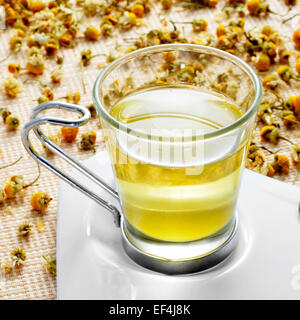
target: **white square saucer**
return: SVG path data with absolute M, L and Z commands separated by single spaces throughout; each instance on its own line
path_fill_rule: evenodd
M 59 202 L 57 218 L 57 299 L 228 299 L 300 299 L 300 219 L 298 209 L 300 198 L 300 188 L 245 170 L 242 181 L 238 205 L 240 228 L 240 236 L 238 246 L 232 255 L 216 267 L 197 274 L 182 276 L 168 276 L 150 271 L 137 265 L 127 257 L 122 248 L 119 229 L 115 227 L 111 214 L 63 181 L 59 190 Z M 114 184 L 111 167 L 107 153 L 103 151 L 84 163 L 110 184 Z M 117 203 L 114 199 L 78 173 L 72 174 L 112 203 Z

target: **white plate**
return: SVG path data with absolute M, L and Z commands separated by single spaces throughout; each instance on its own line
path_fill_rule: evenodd
M 300 195 L 300 188 L 245 170 L 242 183 L 238 207 L 240 222 L 240 234 L 239 245 L 233 254 L 219 265 L 205 272 L 186 276 L 168 276 L 149 271 L 137 265 L 128 258 L 122 249 L 119 230 L 114 226 L 112 217 L 104 209 L 64 182 L 60 185 L 57 224 L 57 299 L 64 299 L 300 299 L 300 220 L 298 210 Z M 113 185 L 113 176 L 107 153 L 102 152 L 85 162 L 88 167 L 98 173 L 104 180 Z M 117 203 L 103 191 L 77 173 L 73 174 L 111 202 Z

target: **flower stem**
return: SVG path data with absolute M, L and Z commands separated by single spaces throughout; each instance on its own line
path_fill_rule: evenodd
M 33 185 L 39 180 L 41 174 L 40 167 L 40 166 L 37 162 L 38 170 L 38 174 L 36 178 L 30 183 L 24 186 L 23 189 L 25 189 Z
M 0 167 L 0 170 L 6 168 L 10 167 L 14 165 L 19 162 L 22 158 L 22 157 L 21 155 L 18 159 L 11 163 Z

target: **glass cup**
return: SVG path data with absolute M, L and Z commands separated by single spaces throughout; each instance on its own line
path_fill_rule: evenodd
M 88 116 L 83 108 L 68 104 L 53 102 L 39 106 L 33 114 L 31 123 L 24 128 L 23 141 L 26 148 L 32 155 L 50 169 L 115 214 L 117 209 L 111 205 L 99 200 L 96 195 L 65 175 L 45 159 L 32 152 L 27 134 L 33 127 L 43 143 L 87 174 L 120 201 L 121 207 L 121 226 L 125 250 L 136 262 L 148 268 L 168 273 L 182 273 L 199 271 L 221 261 L 232 251 L 237 232 L 237 221 L 236 206 L 241 176 L 253 127 L 255 115 L 261 100 L 262 91 L 259 79 L 248 65 L 235 56 L 217 49 L 198 45 L 174 44 L 150 47 L 135 51 L 113 62 L 98 77 L 93 88 L 93 100 L 102 125 L 102 131 L 110 157 L 117 187 L 117 192 L 108 186 L 88 168 L 84 168 L 50 141 L 37 127 L 42 123 L 34 120 L 38 112 L 53 106 L 78 111 L 84 116 L 81 120 L 73 121 L 52 119 L 44 122 L 62 125 L 77 126 L 86 123 Z

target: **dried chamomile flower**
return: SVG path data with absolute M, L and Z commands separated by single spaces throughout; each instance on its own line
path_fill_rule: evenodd
M 63 73 L 63 68 L 59 67 L 57 68 L 56 68 L 52 71 L 50 75 L 51 79 L 52 82 L 55 83 L 60 83 L 62 79 Z
M 7 95 L 14 98 L 20 93 L 23 91 L 21 86 L 21 82 L 14 77 L 13 75 L 9 75 L 4 81 L 3 83 L 4 85 L 4 89 Z
M 40 167 L 38 163 L 38 174 L 36 178 L 31 182 L 27 184 L 25 184 L 24 179 L 22 175 L 15 175 L 11 177 L 9 182 L 5 185 L 4 189 L 6 196 L 8 199 L 15 198 L 17 194 L 18 193 L 22 190 L 27 188 L 35 184 L 38 180 L 40 176 Z
M 45 44 L 49 37 L 49 36 L 43 33 L 35 33 L 31 35 L 27 38 L 27 39 L 26 43 L 29 49 L 30 48 L 35 47 L 40 48 Z
M 300 29 L 298 29 L 294 31 L 293 36 L 293 41 L 295 45 L 296 48 L 300 49 Z
M 45 231 L 45 227 L 42 221 L 41 220 L 37 220 L 37 222 L 36 227 L 38 232 L 41 233 Z
M 21 69 L 21 68 L 20 64 L 10 63 L 8 66 L 8 71 L 13 74 L 19 74 L 19 73 Z
M 96 109 L 94 105 L 95 104 L 90 104 L 87 106 L 86 107 L 89 111 L 91 115 L 91 118 L 96 118 L 97 114 Z
M 250 14 L 253 15 L 258 15 L 260 10 L 261 5 L 260 0 L 250 0 L 248 1 L 247 2 L 247 8 Z
M 102 23 L 100 26 L 100 31 L 102 35 L 102 36 L 106 37 L 110 37 L 113 36 L 114 28 L 114 26 L 110 23 L 105 22 L 107 23 Z
M 21 48 L 23 43 L 23 38 L 18 36 L 13 36 L 10 40 L 9 42 L 10 48 L 13 51 L 11 52 L 16 52 L 20 51 Z
M 161 0 L 161 4 L 163 9 L 166 10 L 170 10 L 173 4 L 173 0 Z
M 119 20 L 119 25 L 120 29 L 126 30 L 131 28 L 131 27 L 136 25 L 137 23 L 137 19 L 136 15 L 132 12 L 125 11 L 122 15 Z
M 80 100 L 81 96 L 80 97 L 80 92 L 76 91 L 77 92 L 68 92 L 65 98 L 67 101 L 68 102 L 75 104 L 78 104 Z
M 259 107 L 257 114 L 258 119 L 265 124 L 269 125 L 273 125 L 274 124 L 273 113 L 271 105 L 267 103 L 262 103 Z
M 259 53 L 255 58 L 255 65 L 258 70 L 259 71 L 264 72 L 269 70 L 271 63 L 270 57 L 266 54 L 262 53 Z
M 6 11 L 6 17 L 5 15 L 6 22 L 7 24 L 12 25 L 17 22 L 18 14 L 15 9 L 9 6 L 8 6 L 5 11 Z
M 140 18 L 143 17 L 145 11 L 144 7 L 142 3 L 136 3 L 131 7 L 130 11 L 135 14 L 135 16 Z
M 265 160 L 261 153 L 261 151 L 259 147 L 254 143 L 251 143 L 248 150 L 248 155 L 247 155 L 249 159 L 250 159 L 257 164 L 263 164 Z
M 300 79 L 300 77 L 297 77 L 292 71 L 291 67 L 287 65 L 283 65 L 279 67 L 278 67 L 276 71 L 278 75 L 281 79 L 287 83 L 292 79 L 299 81 Z
M 61 130 L 62 139 L 66 142 L 70 143 L 74 141 L 75 141 L 76 138 L 78 134 L 79 130 L 79 128 L 77 127 L 62 127 Z
M 215 81 L 211 83 L 212 88 L 229 96 L 233 98 L 235 98 L 239 88 L 239 77 L 234 74 L 233 74 L 231 69 L 229 69 L 225 72 L 218 74 Z
M 92 58 L 93 59 L 95 57 L 105 55 L 103 54 L 97 54 L 93 55 L 91 49 L 87 49 L 89 50 L 83 51 L 81 53 L 81 64 L 85 67 L 89 65 Z
M 6 119 L 10 114 L 11 116 L 11 112 L 6 108 L 0 108 L 0 116 L 2 117 L 4 124 L 6 120 Z
M 42 75 L 45 69 L 45 65 L 43 57 L 41 52 L 38 48 L 32 47 L 34 48 L 29 49 L 27 55 L 28 55 L 28 59 L 26 65 L 26 69 L 31 73 L 35 75 Z
M 63 57 L 59 56 L 56 57 L 56 62 L 58 65 L 62 65 L 64 60 Z
M 266 15 L 269 13 L 277 15 L 279 15 L 278 13 L 274 12 L 270 9 L 269 4 L 264 0 L 248 0 L 247 3 L 247 8 L 249 12 L 250 15 L 257 16 L 262 15 Z
M 46 210 L 52 200 L 52 198 L 48 195 L 50 194 L 41 191 L 34 193 L 31 197 L 31 205 L 33 209 L 40 212 Z
M 288 6 L 293 6 L 297 4 L 297 0 L 284 0 L 285 4 Z
M 99 11 L 105 4 L 103 3 L 106 1 L 96 0 L 87 0 L 85 1 L 84 2 L 84 12 L 87 17 L 91 16 L 95 16 Z
M 56 257 L 50 257 L 48 258 L 44 255 L 42 256 L 45 261 L 46 261 L 45 265 L 48 272 L 54 275 L 56 275 Z
M 93 150 L 95 151 L 96 136 L 96 132 L 92 131 L 88 131 L 88 132 L 81 135 L 80 148 L 82 150 Z
M 272 90 L 276 89 L 282 82 L 280 78 L 276 72 L 275 72 L 271 74 L 266 76 L 263 80 L 262 83 L 264 87 Z
M 8 199 L 15 198 L 18 192 L 19 192 L 24 188 L 24 184 L 25 185 L 23 176 L 19 175 L 15 176 L 13 176 L 11 177 L 9 182 L 5 185 L 4 189 L 6 196 Z
M 12 250 L 11 254 L 11 258 L 13 266 L 18 267 L 19 267 L 23 265 L 25 260 L 26 260 L 26 254 L 24 250 L 20 248 L 16 248 Z
M 263 127 L 260 132 L 260 135 L 263 140 L 268 141 L 273 143 L 277 143 L 280 139 L 283 140 L 284 140 L 294 145 L 294 143 L 287 138 L 281 135 L 280 133 L 280 129 L 277 127 L 273 125 L 267 125 Z
M 195 18 L 190 22 L 176 22 L 172 21 L 173 24 L 191 24 L 193 28 L 193 31 L 197 32 L 206 31 L 207 27 L 208 24 L 206 20 L 201 18 Z
M 226 27 L 222 24 L 217 27 L 216 33 L 218 38 L 218 42 L 217 46 L 221 49 L 233 54 L 235 53 L 235 52 L 241 44 L 243 39 L 245 35 L 244 28 L 244 21 L 241 17 L 235 21 L 230 21 Z
M 300 114 L 300 95 L 296 95 L 298 96 L 290 96 L 287 103 L 287 107 L 292 110 L 295 115 L 299 116 Z
M 275 173 L 279 173 L 288 174 L 289 172 L 290 167 L 290 163 L 288 158 L 286 155 L 282 155 L 276 154 L 274 156 L 274 160 L 271 164 L 275 171 Z
M 44 9 L 45 9 L 46 5 L 46 3 L 40 0 L 27 0 L 27 7 L 30 11 L 34 12 L 38 12 Z
M 294 163 L 298 166 L 300 162 L 300 145 L 296 145 L 292 147 L 291 152 L 291 157 Z
M 14 182 L 18 187 L 20 191 L 25 185 L 23 176 L 19 175 L 15 175 L 10 177 L 10 181 Z
M 49 134 L 47 137 L 48 139 L 56 145 L 59 146 L 60 144 L 60 140 L 58 136 L 57 135 Z M 44 145 L 43 146 L 43 147 L 45 151 L 48 155 L 51 155 L 53 152 L 48 148 Z
M 28 236 L 31 231 L 33 227 L 33 225 L 29 222 L 25 222 L 20 225 L 19 224 L 18 231 L 21 236 Z
M 5 121 L 4 121 L 7 128 L 7 129 L 12 131 L 18 129 L 19 125 L 20 125 L 20 121 L 18 117 L 12 114 L 8 115 L 5 119 Z
M 3 273 L 7 275 L 12 273 L 13 269 L 13 266 L 11 262 L 10 261 L 6 261 L 6 262 L 0 264 L 0 269 L 1 269 Z
M 287 50 L 284 46 L 280 46 L 278 49 L 278 53 L 279 61 L 280 64 L 288 64 L 289 62 L 290 57 L 292 56 L 292 52 Z
M 37 100 L 38 103 L 41 104 L 49 101 L 49 99 L 45 96 L 40 96 Z
M 92 26 L 88 26 L 85 31 L 84 34 L 85 38 L 88 40 L 94 41 L 98 40 L 100 36 L 100 31 L 96 28 L 98 27 Z
M 289 129 L 293 127 L 295 125 L 300 123 L 297 119 L 293 112 L 289 110 L 285 110 L 281 112 L 281 117 L 285 126 Z
M 260 134 L 261 138 L 267 141 L 273 142 L 274 143 L 278 142 L 279 138 L 280 132 L 279 128 L 274 126 L 275 125 L 269 125 L 265 126 L 261 129 Z

